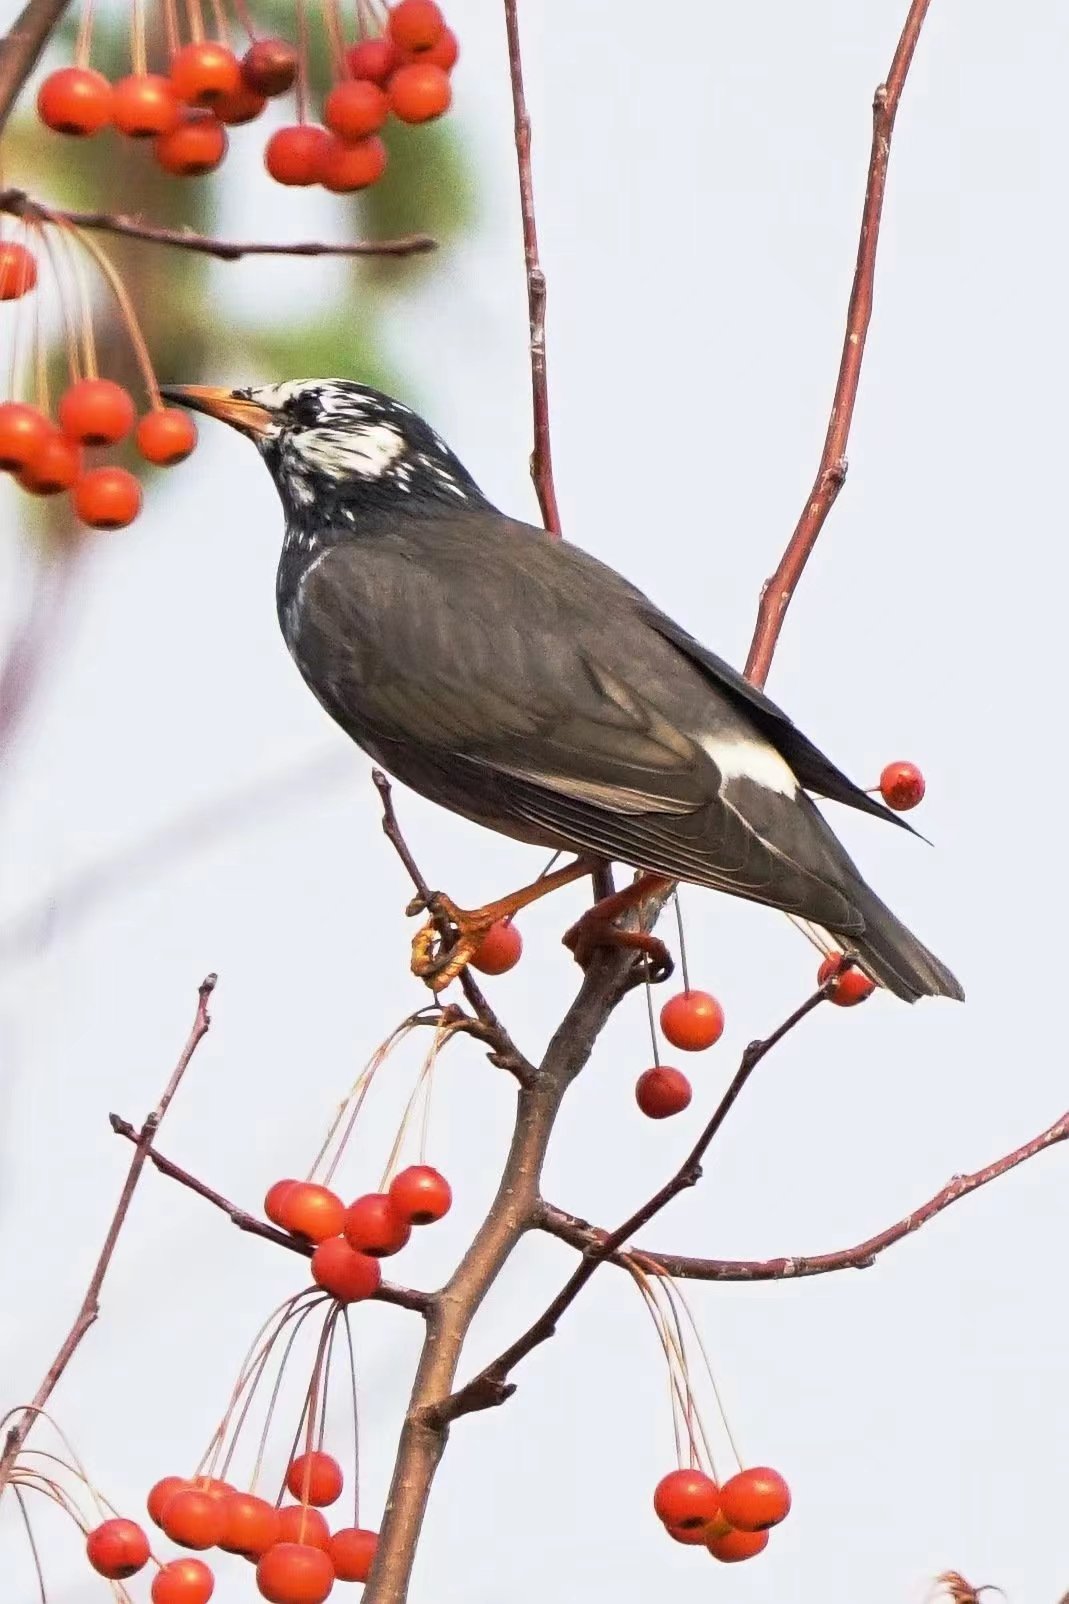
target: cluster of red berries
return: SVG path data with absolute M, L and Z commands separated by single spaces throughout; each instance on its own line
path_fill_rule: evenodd
M 82 523 L 92 528 L 111 529 L 128 526 L 137 516 L 142 504 L 142 487 L 133 473 L 116 465 L 85 466 L 85 450 L 118 444 L 133 431 L 138 451 L 147 462 L 163 466 L 173 465 L 191 454 L 197 440 L 195 424 L 185 411 L 155 406 L 138 419 L 130 393 L 112 380 L 85 377 L 72 383 L 60 398 L 54 422 L 41 407 L 13 401 L 0 403 L 0 470 L 10 472 L 21 489 L 35 495 L 49 496 L 69 491 L 73 508 Z
M 283 1180 L 273 1184 L 265 1197 L 265 1215 L 279 1227 L 316 1244 L 310 1265 L 314 1281 L 341 1303 L 351 1303 L 373 1297 L 382 1282 L 381 1259 L 399 1252 L 408 1242 L 413 1228 L 440 1221 L 451 1208 L 452 1190 L 446 1178 L 430 1165 L 418 1164 L 399 1171 L 386 1192 L 363 1194 L 347 1207 L 339 1195 L 326 1186 L 307 1181 Z
M 784 1520 L 791 1507 L 791 1495 L 784 1477 L 769 1467 L 754 1467 L 740 1471 L 720 1486 L 701 1469 L 691 1468 L 673 1471 L 660 1480 L 654 1492 L 654 1509 L 669 1535 L 678 1543 L 705 1547 L 717 1560 L 730 1563 L 752 1558 L 768 1545 L 768 1529 Z
M 337 1581 L 366 1582 L 379 1540 L 376 1532 L 358 1527 L 343 1527 L 332 1532 L 320 1509 L 337 1501 L 345 1483 L 339 1462 L 319 1449 L 293 1457 L 286 1471 L 286 1489 L 299 1503 L 275 1504 L 214 1477 L 164 1477 L 148 1492 L 147 1507 L 151 1520 L 177 1545 L 200 1552 L 215 1548 L 256 1562 L 258 1591 L 273 1604 L 321 1604 Z M 144 1568 L 151 1556 L 147 1534 L 137 1522 L 114 1517 L 88 1533 L 86 1554 L 94 1570 L 111 1580 L 125 1580 Z M 161 1565 L 150 1588 L 153 1604 L 207 1604 L 214 1590 L 215 1576 L 202 1559 L 182 1557 Z
M 660 1010 L 660 1028 L 669 1044 L 682 1051 L 702 1051 L 714 1045 L 722 1036 L 725 1021 L 722 1007 L 712 995 L 703 991 L 688 989 L 668 1000 Z M 692 1101 L 692 1088 L 688 1077 L 673 1067 L 658 1064 L 642 1073 L 636 1082 L 635 1095 L 640 1110 L 651 1119 L 663 1119 L 683 1111 Z
M 280 37 L 254 41 L 240 58 L 225 42 L 197 39 L 172 52 L 167 75 L 140 70 L 112 84 L 103 74 L 83 64 L 59 69 L 44 79 L 37 97 L 40 120 L 57 132 L 87 138 L 110 126 L 130 138 L 152 140 L 155 159 L 173 176 L 199 176 L 218 169 L 228 152 L 228 127 L 255 121 L 270 99 L 287 93 L 303 75 L 298 49 Z M 340 54 L 337 64 L 339 78 L 323 100 L 323 126 L 303 122 L 279 129 L 266 141 L 265 164 L 270 175 L 285 185 L 319 185 L 341 194 L 373 185 L 384 173 L 388 155 L 379 134 L 389 115 L 414 125 L 440 117 L 451 104 L 450 74 L 460 49 L 435 0 L 398 0 L 389 12 L 383 35 L 363 38 Z

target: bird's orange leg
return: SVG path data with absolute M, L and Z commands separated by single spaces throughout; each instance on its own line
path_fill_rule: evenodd
M 630 886 L 596 903 L 564 934 L 563 942 L 573 952 L 577 962 L 585 968 L 596 950 L 606 947 L 628 947 L 646 955 L 652 980 L 665 980 L 672 972 L 673 964 L 665 944 L 650 933 L 621 930 L 614 921 L 638 906 L 649 896 L 666 892 L 674 884 L 671 878 L 650 872 L 640 872 Z
M 446 895 L 437 892 L 427 899 L 417 897 L 408 904 L 407 913 L 429 912 L 431 916 L 413 938 L 411 966 L 413 973 L 425 980 L 435 993 L 444 989 L 466 966 L 491 927 L 500 920 L 509 918 L 549 893 L 591 873 L 598 866 L 595 860 L 581 857 L 573 863 L 540 878 L 515 892 L 474 910 L 462 910 Z M 443 948 L 441 924 L 444 918 L 452 928 L 454 940 Z

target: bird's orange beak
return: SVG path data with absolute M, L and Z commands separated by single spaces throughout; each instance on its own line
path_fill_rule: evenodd
M 254 401 L 221 387 L 193 385 L 161 386 L 161 394 L 168 400 L 223 421 L 252 439 L 262 438 L 272 432 L 277 423 L 271 412 Z

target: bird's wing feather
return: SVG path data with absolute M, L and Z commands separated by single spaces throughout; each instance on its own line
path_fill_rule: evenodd
M 497 818 L 553 841 L 786 908 L 828 927 L 847 930 L 863 925 L 850 899 L 854 867 L 772 746 L 722 691 L 642 614 L 643 597 L 598 564 L 574 561 L 539 535 L 517 566 L 515 543 L 525 528 L 453 540 L 447 523 L 438 521 L 421 542 L 407 529 L 404 551 L 362 540 L 329 548 L 304 577 L 301 596 L 302 631 L 294 653 L 327 708 L 362 744 L 405 754 L 401 777 L 474 817 Z M 496 612 L 480 607 L 480 577 L 493 565 Z

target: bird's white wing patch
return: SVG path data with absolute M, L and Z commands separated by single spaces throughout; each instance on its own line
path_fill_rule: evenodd
M 717 734 L 702 737 L 699 744 L 715 764 L 726 784 L 735 779 L 744 779 L 792 799 L 798 795 L 799 788 L 797 778 L 791 768 L 770 743 L 756 738 L 747 739 Z

